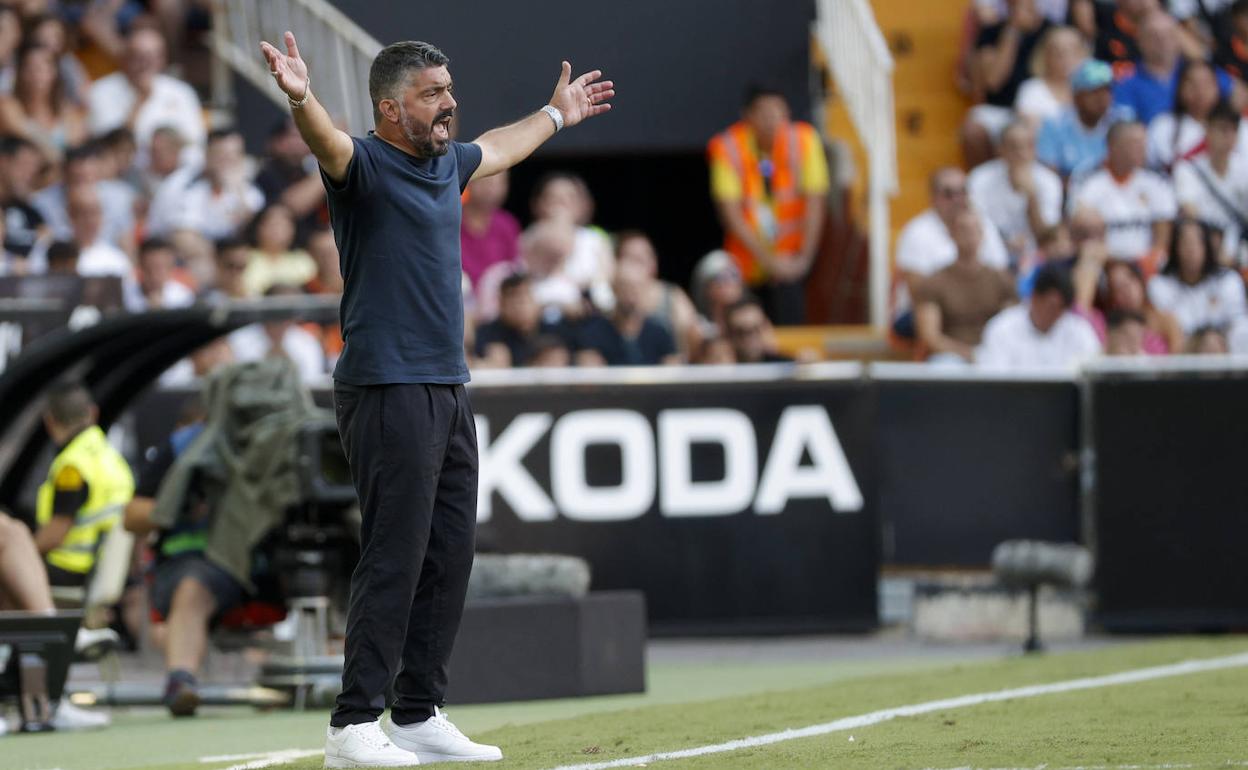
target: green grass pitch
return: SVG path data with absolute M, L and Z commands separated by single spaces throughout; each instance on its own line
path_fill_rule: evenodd
M 647 695 L 451 708 L 450 715 L 470 736 L 501 745 L 508 759 L 493 768 L 549 768 L 688 748 L 820 723 L 881 709 L 926 701 L 1248 651 L 1246 637 L 1218 637 L 1115 645 L 1094 651 L 958 664 L 917 660 L 781 665 L 719 664 L 652 666 Z M 1248 767 L 1248 667 L 965 707 L 822 736 L 689 759 L 650 764 L 667 768 L 819 768 L 869 769 L 1092 767 L 1187 768 Z M 323 742 L 325 713 L 261 713 L 240 709 L 207 710 L 196 720 L 176 721 L 154 711 L 117 715 L 113 728 L 93 734 L 0 736 L 0 770 L 221 770 L 242 761 L 200 762 L 206 756 L 318 748 Z M 286 770 L 311 770 L 322 765 L 318 756 L 279 765 Z

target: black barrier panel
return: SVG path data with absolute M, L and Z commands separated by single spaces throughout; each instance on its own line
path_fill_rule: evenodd
M 1078 393 L 1073 382 L 877 380 L 879 512 L 883 526 L 883 561 L 897 566 L 989 566 L 992 549 L 1003 540 L 1024 538 L 1066 542 L 1079 541 L 1078 454 Z
M 645 592 L 652 629 L 658 633 L 686 633 L 862 630 L 876 623 L 877 530 L 871 486 L 871 441 L 874 410 L 869 386 L 858 381 L 784 382 L 472 389 L 482 451 L 484 537 L 507 551 L 547 551 L 579 555 L 590 561 L 595 589 L 639 589 Z
M 1248 558 L 1248 486 L 1241 483 L 1248 460 L 1242 426 L 1248 425 L 1248 371 L 1197 374 L 1151 381 L 1108 376 L 1091 380 L 1091 433 L 1096 459 L 1096 556 L 1097 620 L 1111 631 L 1191 631 L 1248 627 Z
M 860 380 L 787 382 L 513 387 L 472 387 L 470 391 L 479 430 L 483 487 L 491 491 L 480 510 L 479 546 L 509 552 L 551 552 L 581 556 L 591 563 L 594 590 L 634 589 L 644 591 L 653 634 L 868 630 L 876 624 L 878 544 L 871 462 L 875 402 L 870 385 Z M 135 404 L 139 443 L 146 446 L 168 435 L 186 391 L 155 391 Z M 318 403 L 327 399 L 327 391 L 316 391 Z

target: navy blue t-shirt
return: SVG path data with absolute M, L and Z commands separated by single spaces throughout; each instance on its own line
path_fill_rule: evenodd
M 577 351 L 589 349 L 599 351 L 608 366 L 658 365 L 662 363 L 664 358 L 677 352 L 671 335 L 663 325 L 651 318 L 646 318 L 636 338 L 625 338 L 610 320 L 602 316 L 591 316 L 583 321 L 575 330 L 574 347 Z
M 463 346 L 460 233 L 462 191 L 481 161 L 480 146 L 453 142 L 447 155 L 419 160 L 370 133 L 365 139 L 353 137 L 354 153 L 342 185 L 335 184 L 322 172 L 345 285 L 340 310 L 344 346 L 334 371 L 335 380 L 357 386 L 402 383 L 460 384 L 469 381 Z

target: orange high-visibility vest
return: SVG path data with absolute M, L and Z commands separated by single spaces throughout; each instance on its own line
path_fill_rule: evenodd
M 793 121 L 776 130 L 770 156 L 772 167 L 770 200 L 765 189 L 763 170 L 754 148 L 756 144 L 746 123 L 738 122 L 711 139 L 707 149 L 712 162 L 726 162 L 735 170 L 741 182 L 743 195 L 738 204 L 746 221 L 754 232 L 777 253 L 794 254 L 801 250 L 806 202 L 801 189 L 801 173 L 804 158 L 818 138 L 813 127 L 806 123 Z M 724 249 L 733 256 L 747 283 L 754 285 L 762 282 L 766 277 L 764 270 L 743 242 L 730 232 L 726 233 Z

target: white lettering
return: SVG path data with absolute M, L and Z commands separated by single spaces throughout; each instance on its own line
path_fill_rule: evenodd
M 11 360 L 17 357 L 21 350 L 22 344 L 23 330 L 20 324 L 13 322 L 0 322 L 0 371 L 3 371 Z
M 524 457 L 549 429 L 552 422 L 552 415 L 543 413 L 532 414 L 526 413 L 516 417 L 492 444 L 488 417 L 476 415 L 479 461 L 478 522 L 488 521 L 492 514 L 492 492 L 496 490 L 520 519 L 527 521 L 550 521 L 555 519 L 556 511 L 553 503 L 522 463 Z
M 790 406 L 782 412 L 760 482 L 754 509 L 758 514 L 779 514 L 790 499 L 825 497 L 836 512 L 860 511 L 863 506 L 863 498 L 826 411 L 822 406 Z M 804 450 L 808 451 L 814 464 L 804 467 L 800 465 Z
M 83 305 L 75 308 L 71 314 L 67 324 L 70 329 L 76 331 L 98 324 L 102 318 L 102 313 L 97 307 L 88 305 Z
M 660 507 L 663 514 L 669 516 L 714 516 L 738 513 L 748 508 L 753 497 L 757 478 L 757 454 L 755 433 L 751 421 L 741 412 L 729 409 L 690 409 L 686 410 L 663 410 L 658 417 L 661 485 L 660 490 Z M 693 482 L 691 462 L 692 447 L 695 443 L 718 444 L 724 451 L 724 477 L 716 480 Z
M 557 421 L 551 435 L 551 487 L 560 512 L 569 519 L 584 521 L 617 521 L 639 517 L 649 510 L 654 500 L 656 482 L 655 475 L 654 435 L 644 415 L 629 410 L 587 410 L 566 414 Z M 596 444 L 615 444 L 621 451 L 621 482 L 613 486 L 590 486 L 586 479 L 585 457 L 587 447 Z

